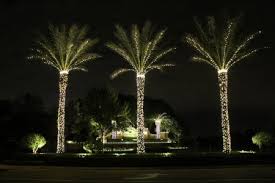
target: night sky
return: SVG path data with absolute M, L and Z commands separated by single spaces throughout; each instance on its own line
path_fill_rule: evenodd
M 94 87 L 99 88 L 110 85 L 122 93 L 134 95 L 136 91 L 134 74 L 130 73 L 111 81 L 109 77 L 110 73 L 124 63 L 119 57 L 104 47 L 105 42 L 113 39 L 114 24 L 118 23 L 127 26 L 133 23 L 143 24 L 148 19 L 160 27 L 168 27 L 167 37 L 168 44 L 178 46 L 176 53 L 166 58 L 177 66 L 163 73 L 153 72 L 146 77 L 146 96 L 158 99 L 162 99 L 172 106 L 176 113 L 188 127 L 194 135 L 209 135 L 220 133 L 219 110 L 219 97 L 216 73 L 209 65 L 190 62 L 191 51 L 181 40 L 185 33 L 194 31 L 193 16 L 202 16 L 211 15 L 222 16 L 225 14 L 238 15 L 241 11 L 244 15 L 242 26 L 243 30 L 249 32 L 263 30 L 264 34 L 258 41 L 257 46 L 270 46 L 272 49 L 265 50 L 234 66 L 230 71 L 229 92 L 231 123 L 233 132 L 256 128 L 272 129 L 275 121 L 275 73 L 274 46 L 275 40 L 274 1 L 244 1 L 239 3 L 232 1 L 220 1 L 220 5 L 210 1 L 159 0 L 155 1 L 114 0 L 106 1 L 101 0 L 95 1 L 67 0 L 37 1 L 1 0 L 0 5 L 0 83 L 0 99 L 9 99 L 27 92 L 43 97 L 45 104 L 50 108 L 57 105 L 58 91 L 58 72 L 47 65 L 25 60 L 27 56 L 37 32 L 46 32 L 49 23 L 58 24 L 86 24 L 90 26 L 91 37 L 99 37 L 101 41 L 97 47 L 97 52 L 104 56 L 93 63 L 87 63 L 89 72 L 74 72 L 70 74 L 70 81 L 68 91 L 68 100 L 85 96 L 90 88 Z

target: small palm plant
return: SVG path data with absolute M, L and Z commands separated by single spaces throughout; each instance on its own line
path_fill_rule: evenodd
M 59 102 L 58 113 L 57 126 L 58 130 L 57 139 L 57 153 L 61 153 L 65 152 L 65 108 L 66 90 L 68 83 L 68 76 L 71 71 L 76 70 L 86 70 L 83 64 L 89 61 L 94 60 L 100 57 L 98 54 L 90 52 L 92 47 L 98 42 L 98 39 L 91 39 L 87 38 L 87 32 L 88 30 L 86 26 L 80 27 L 75 25 L 69 26 L 65 26 L 57 27 L 50 25 L 48 35 L 41 35 L 39 39 L 35 43 L 35 48 L 31 50 L 31 55 L 27 58 L 38 60 L 55 68 L 59 73 Z
M 205 29 L 197 20 L 195 20 L 198 33 L 196 36 L 189 34 L 185 37 L 185 40 L 189 46 L 195 50 L 196 54 L 192 57 L 193 61 L 206 63 L 213 67 L 217 72 L 218 79 L 220 90 L 221 114 L 221 122 L 223 137 L 223 152 L 227 153 L 231 153 L 231 146 L 230 127 L 228 109 L 228 95 L 227 91 L 228 83 L 228 72 L 231 67 L 237 63 L 258 52 L 262 48 L 249 48 L 250 43 L 258 36 L 263 32 L 259 31 L 249 35 L 243 39 L 239 35 L 238 28 L 238 18 L 231 19 L 227 21 L 224 27 L 216 27 L 216 21 L 214 17 L 208 17 Z
M 167 132 L 170 139 L 176 142 L 179 142 L 182 131 L 180 127 L 178 122 L 172 117 L 168 115 L 165 113 L 160 113 L 152 115 L 152 117 L 147 120 L 146 119 L 146 124 L 151 128 L 153 124 L 155 125 L 156 139 L 160 139 L 161 137 L 160 133 L 164 131 Z
M 107 47 L 122 57 L 128 64 L 131 68 L 121 68 L 115 71 L 111 76 L 113 79 L 119 75 L 128 71 L 135 72 L 136 76 L 137 92 L 137 128 L 138 132 L 137 143 L 137 153 L 140 154 L 145 152 L 144 137 L 144 113 L 143 109 L 144 101 L 144 95 L 145 77 L 147 73 L 153 70 L 157 69 L 162 71 L 163 68 L 173 66 L 172 64 L 159 64 L 159 61 L 166 55 L 173 51 L 176 48 L 167 48 L 163 49 L 160 45 L 161 41 L 163 40 L 166 29 L 162 30 L 158 32 L 154 32 L 150 22 L 146 22 L 141 30 L 137 25 L 132 25 L 131 30 L 129 33 L 122 27 L 120 25 L 116 25 L 114 34 L 117 39 L 117 42 L 111 42 L 107 43 Z

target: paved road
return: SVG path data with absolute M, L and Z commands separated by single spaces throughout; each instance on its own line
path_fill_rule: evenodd
M 275 183 L 275 166 L 268 165 L 254 166 L 238 166 L 216 167 L 166 167 L 168 168 L 162 167 L 158 168 L 154 167 L 148 168 L 137 167 L 137 168 L 132 167 L 116 168 L 78 167 L 65 167 L 43 166 L 18 166 L 0 165 L 0 183 L 34 183 L 32 182 L 41 183 L 65 183 L 69 182 L 84 183 L 123 183 L 127 182 L 132 183 L 132 182 L 143 183 L 189 183 Z

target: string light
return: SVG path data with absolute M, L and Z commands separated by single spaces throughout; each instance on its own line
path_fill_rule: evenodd
M 66 90 L 68 83 L 68 75 L 70 71 L 75 70 L 86 70 L 83 66 L 84 63 L 94 60 L 100 57 L 98 54 L 89 52 L 89 50 L 99 41 L 96 39 L 92 39 L 86 38 L 87 34 L 87 27 L 79 27 L 75 25 L 68 27 L 67 26 L 57 27 L 50 25 L 49 28 L 49 34 L 43 38 L 36 41 L 36 48 L 31 49 L 31 54 L 27 59 L 32 59 L 38 60 L 53 67 L 59 71 L 59 105 L 58 109 L 57 130 L 58 128 L 57 137 L 57 153 L 61 153 L 65 152 L 65 110 Z
M 221 121 L 223 141 L 223 152 L 227 153 L 231 153 L 231 144 L 230 127 L 228 107 L 228 72 L 231 67 L 240 61 L 248 57 L 257 52 L 263 48 L 251 49 L 247 49 L 250 42 L 263 32 L 259 31 L 250 35 L 239 43 L 233 40 L 239 40 L 234 36 L 238 35 L 236 27 L 238 23 L 237 19 L 233 19 L 228 21 L 226 26 L 223 32 L 217 32 L 221 29 L 216 28 L 215 21 L 214 17 L 209 17 L 207 24 L 209 26 L 205 30 L 199 22 L 196 22 L 198 27 L 199 32 L 203 34 L 197 37 L 190 34 L 186 36 L 186 43 L 194 49 L 198 53 L 193 57 L 193 61 L 206 63 L 216 69 L 218 76 L 218 80 L 220 93 L 221 113 Z M 218 37 L 213 38 L 213 35 L 223 35 Z
M 166 55 L 176 49 L 174 48 L 169 48 L 162 50 L 159 44 L 164 36 L 166 29 L 160 31 L 153 34 L 149 34 L 152 30 L 151 22 L 147 22 L 142 29 L 139 29 L 137 25 L 133 25 L 131 30 L 130 35 L 120 25 L 116 25 L 115 35 L 118 39 L 118 43 L 110 42 L 105 45 L 119 55 L 130 65 L 130 68 L 121 68 L 113 72 L 111 76 L 112 79 L 123 73 L 130 71 L 136 73 L 137 97 L 137 129 L 138 133 L 137 140 L 137 153 L 140 154 L 145 153 L 144 132 L 144 112 L 143 108 L 144 104 L 144 98 L 145 76 L 147 73 L 153 70 L 161 70 L 166 67 L 170 67 L 175 65 L 169 64 L 158 64 L 157 62 Z
M 65 106 L 66 94 L 66 90 L 68 83 L 68 72 L 60 72 L 59 85 L 59 103 L 58 112 L 57 127 L 58 131 L 57 132 L 57 153 L 64 153 L 65 151 Z
M 144 136 L 144 111 L 143 107 L 144 103 L 144 93 L 145 79 L 145 75 L 143 74 L 137 74 L 136 80 L 137 88 L 137 129 L 138 133 L 137 140 L 137 152 L 138 154 L 145 153 Z
M 232 152 L 231 151 L 231 144 L 230 127 L 229 122 L 228 103 L 228 92 L 227 94 L 228 88 L 228 76 L 227 71 L 218 71 L 218 77 L 220 93 L 221 112 L 221 121 L 223 140 L 223 152 L 228 153 Z

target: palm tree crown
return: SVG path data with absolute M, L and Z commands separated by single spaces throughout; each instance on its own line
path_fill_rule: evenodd
M 158 32 L 154 32 L 150 22 L 146 22 L 142 29 L 140 31 L 137 25 L 132 25 L 131 31 L 128 35 L 124 28 L 119 25 L 116 25 L 116 29 L 114 34 L 117 39 L 118 43 L 111 42 L 107 43 L 107 47 L 108 47 L 115 52 L 121 56 L 132 68 L 121 68 L 117 70 L 113 73 L 111 77 L 113 78 L 125 72 L 132 71 L 136 72 L 139 75 L 144 75 L 148 72 L 155 69 L 162 70 L 164 67 L 173 66 L 172 64 L 158 64 L 158 62 L 161 58 L 169 53 L 176 48 L 170 48 L 162 49 L 159 45 L 163 38 L 166 31 L 165 29 Z
M 216 27 L 216 21 L 214 17 L 208 17 L 206 29 L 195 19 L 196 25 L 198 31 L 198 35 L 196 36 L 189 34 L 185 37 L 187 44 L 191 46 L 197 53 L 197 55 L 193 56 L 192 59 L 199 62 L 204 62 L 212 66 L 220 72 L 225 72 L 229 69 L 236 63 L 259 51 L 262 48 L 248 48 L 253 39 L 255 39 L 258 35 L 262 33 L 261 31 L 256 32 L 242 39 L 238 35 L 239 33 L 237 28 L 238 22 L 238 18 L 228 20 L 224 27 Z
M 98 39 L 91 39 L 87 38 L 87 32 L 88 30 L 86 26 L 80 27 L 76 25 L 71 25 L 73 26 L 68 27 L 64 25 L 57 27 L 50 25 L 49 27 L 49 31 L 47 36 L 41 35 L 39 39 L 35 42 L 37 47 L 31 50 L 32 52 L 30 57 L 27 58 L 34 59 L 42 61 L 42 62 L 51 66 L 55 68 L 61 73 L 67 73 L 72 70 L 85 70 L 82 64 L 88 61 L 90 61 L 100 57 L 98 54 L 89 52 L 92 47 L 98 42 Z

